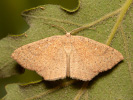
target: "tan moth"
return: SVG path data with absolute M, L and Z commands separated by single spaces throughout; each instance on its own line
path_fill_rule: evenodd
M 12 53 L 11 57 L 17 61 L 21 66 L 27 69 L 35 71 L 46 80 L 52 80 L 63 79 L 67 77 L 70 77 L 74 79 L 77 79 L 85 81 L 89 81 L 101 72 L 109 70 L 122 60 L 124 59 L 121 53 L 113 48 L 104 44 L 98 42 L 88 38 L 81 36 L 74 36 L 67 32 L 66 35 L 61 35 L 49 37 L 32 43 L 23 46 L 17 49 Z

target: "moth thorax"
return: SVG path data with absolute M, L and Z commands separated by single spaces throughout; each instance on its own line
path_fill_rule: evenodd
M 71 38 L 69 36 L 64 43 L 64 49 L 68 55 L 69 54 L 70 54 L 72 46 L 71 45 Z

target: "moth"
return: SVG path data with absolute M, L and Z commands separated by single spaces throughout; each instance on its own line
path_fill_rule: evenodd
M 52 36 L 23 46 L 17 49 L 12 53 L 11 57 L 15 60 L 23 67 L 27 69 L 35 71 L 46 80 L 50 80 L 51 81 L 61 79 L 65 79 L 63 78 L 69 77 L 73 79 L 78 79 L 84 81 L 89 81 L 101 72 L 106 71 L 110 69 L 120 62 L 120 61 L 124 59 L 122 54 L 118 51 L 111 47 L 93 40 L 82 36 L 75 36 L 71 35 L 69 32 L 64 35 Z

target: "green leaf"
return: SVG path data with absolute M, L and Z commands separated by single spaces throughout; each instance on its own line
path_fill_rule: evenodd
M 125 59 L 120 63 L 110 70 L 106 72 L 101 73 L 95 78 L 92 81 L 83 83 L 83 86 L 78 80 L 75 84 L 81 84 L 77 87 L 70 81 L 68 86 L 62 84 L 67 84 L 68 78 L 66 82 L 62 81 L 60 85 L 57 81 L 57 86 L 51 88 L 54 84 L 52 81 L 50 86 L 47 85 L 47 82 L 41 82 L 30 84 L 25 85 L 13 84 L 6 86 L 7 94 L 2 100 L 13 100 L 36 99 L 40 98 L 40 100 L 60 100 L 58 99 L 73 100 L 71 99 L 77 100 L 81 99 L 82 100 L 129 100 L 133 99 L 133 70 L 132 65 L 133 57 L 132 59 L 133 53 L 133 44 L 132 46 L 133 40 L 131 39 L 133 36 L 133 32 L 132 28 L 133 22 L 132 18 L 133 16 L 133 6 L 130 6 L 132 0 L 123 1 L 119 0 L 112 1 L 102 0 L 82 0 L 79 10 L 73 13 L 70 13 L 59 8 L 59 6 L 53 5 L 48 5 L 42 6 L 45 8 L 40 7 L 25 11 L 23 15 L 30 26 L 30 29 L 26 31 L 23 35 L 19 36 L 11 36 L 7 37 L 0 41 L 0 49 L 3 53 L 0 56 L 1 60 L 0 61 L 1 67 L 0 68 L 3 72 L 2 76 L 6 76 L 7 74 L 4 75 L 3 67 L 7 60 L 13 62 L 11 63 L 9 62 L 6 67 L 9 70 L 13 69 L 17 66 L 14 66 L 15 62 L 10 57 L 11 53 L 17 48 L 25 44 L 45 38 L 50 36 L 57 35 L 64 35 L 64 32 L 59 28 L 62 27 L 68 31 L 72 31 L 73 34 L 77 32 L 79 36 L 80 35 L 93 39 L 102 43 L 106 43 L 112 47 L 120 51 L 123 55 Z M 127 11 L 128 8 L 128 13 Z

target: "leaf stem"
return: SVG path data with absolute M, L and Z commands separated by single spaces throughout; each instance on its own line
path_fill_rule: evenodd
M 89 81 L 85 82 L 84 82 L 81 88 L 76 96 L 75 96 L 74 100 L 79 100 L 80 98 L 83 94 L 84 93 L 86 92 L 87 88 L 86 88 L 88 85 Z
M 112 30 L 106 43 L 107 45 L 111 45 L 110 44 L 117 30 L 125 15 L 133 0 L 127 0 L 122 7 L 122 9 L 119 15 L 119 17 L 118 17 L 116 22 Z
M 72 34 L 78 33 L 79 32 L 85 29 L 95 25 L 100 22 L 105 20 L 117 14 L 121 11 L 121 8 L 117 9 L 116 11 L 109 13 L 108 14 L 93 22 L 89 24 L 85 25 L 84 25 L 81 27 L 75 29 L 70 32 Z

